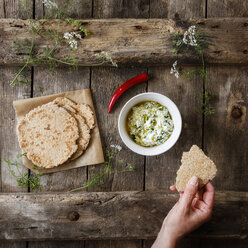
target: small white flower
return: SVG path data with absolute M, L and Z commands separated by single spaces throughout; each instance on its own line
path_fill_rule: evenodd
M 64 38 L 64 39 L 68 40 L 68 42 L 71 48 L 73 49 L 77 49 L 77 40 L 74 38 L 81 39 L 82 39 L 81 35 L 79 33 L 75 32 L 66 32 L 66 34 L 65 32 L 63 36 Z
M 111 64 L 116 67 L 118 67 L 117 63 L 116 63 L 113 61 L 110 53 L 103 51 L 101 53 L 97 53 L 94 55 L 98 58 L 101 58 L 106 62 Z
M 54 2 L 50 0 L 42 0 L 42 2 L 45 6 L 46 8 L 50 8 L 50 9 L 54 8 L 58 8 L 58 5 Z
M 190 26 L 187 31 L 185 31 L 183 39 L 183 42 L 188 45 L 195 46 L 197 46 L 197 40 L 195 35 L 196 33 L 196 26 L 192 25 L 194 26 Z
M 115 148 L 116 150 L 121 151 L 122 149 L 122 147 L 121 146 L 116 144 L 114 144 L 110 145 L 111 148 Z
M 71 40 L 70 39 L 69 44 L 72 49 L 77 49 L 77 41 L 75 40 Z
M 72 39 L 73 37 L 73 35 L 71 33 L 67 32 L 63 34 L 65 35 L 63 36 L 65 40 L 66 39 Z
M 179 72 L 176 67 L 177 67 L 177 61 L 175 61 L 172 66 L 170 72 L 170 74 L 174 74 L 176 78 L 179 78 L 180 75 Z

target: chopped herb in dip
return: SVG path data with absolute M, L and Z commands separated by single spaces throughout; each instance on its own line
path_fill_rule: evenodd
M 129 113 L 127 117 L 127 130 L 130 137 L 134 142 L 142 146 L 146 147 L 150 147 L 157 146 L 164 143 L 171 135 L 173 131 L 174 127 L 173 121 L 169 112 L 167 108 L 159 103 L 154 101 L 145 101 L 147 102 L 142 102 L 133 107 Z

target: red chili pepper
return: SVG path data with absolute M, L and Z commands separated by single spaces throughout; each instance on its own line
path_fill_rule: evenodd
M 121 85 L 114 94 L 111 99 L 109 103 L 108 112 L 109 114 L 116 101 L 124 92 L 130 88 L 135 85 L 143 82 L 148 81 L 148 75 L 145 73 L 144 73 L 130 79 Z

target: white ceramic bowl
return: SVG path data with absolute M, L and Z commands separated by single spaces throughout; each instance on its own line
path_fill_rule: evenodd
M 127 147 L 136 153 L 147 156 L 152 156 L 161 154 L 167 151 L 175 144 L 179 137 L 181 132 L 182 124 L 182 120 L 181 115 L 177 107 L 174 102 L 164 95 L 152 92 L 144 93 L 135 96 L 128 101 L 124 106 L 121 111 L 119 115 L 118 124 L 118 129 L 122 140 Z M 143 147 L 135 143 L 129 136 L 126 129 L 126 119 L 128 114 L 132 107 L 139 103 L 144 101 L 156 101 L 161 104 L 168 108 L 172 118 L 174 125 L 174 129 L 169 139 L 162 144 L 154 147 Z

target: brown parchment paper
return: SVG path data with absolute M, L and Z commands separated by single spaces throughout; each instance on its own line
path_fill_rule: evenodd
M 104 162 L 104 157 L 101 142 L 99 129 L 97 124 L 96 115 L 95 116 L 96 126 L 91 132 L 91 136 L 90 143 L 86 151 L 84 151 L 83 155 L 78 158 L 74 160 L 50 169 L 42 169 L 40 168 L 37 170 L 32 162 L 25 157 L 23 157 L 23 164 L 28 168 L 34 172 L 42 174 L 55 172 L 77 168 L 89 165 L 98 164 Z M 95 113 L 90 89 L 85 89 L 81 90 L 73 91 L 50 95 L 33 98 L 18 100 L 13 102 L 14 107 L 16 114 L 17 121 L 20 122 L 21 119 L 24 118 L 27 113 L 34 108 L 47 103 L 53 100 L 58 97 L 66 97 L 77 103 L 85 103 L 89 104 L 94 112 Z

